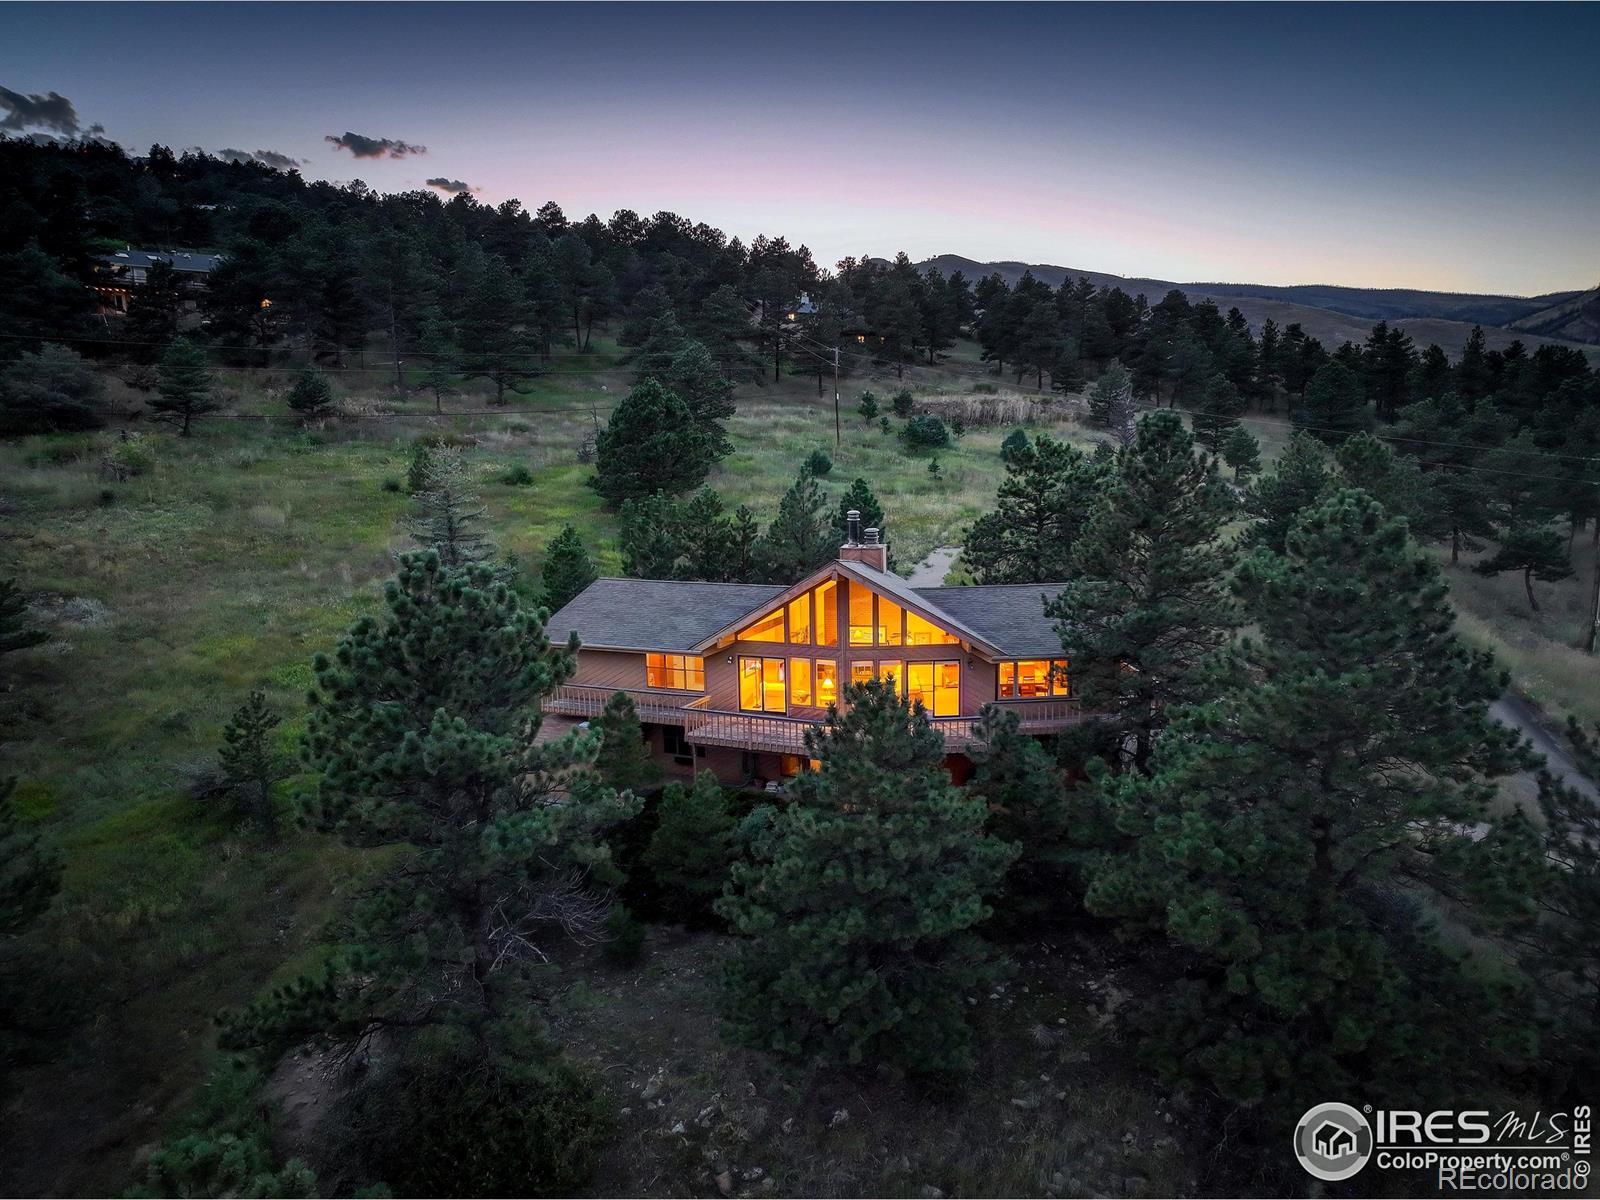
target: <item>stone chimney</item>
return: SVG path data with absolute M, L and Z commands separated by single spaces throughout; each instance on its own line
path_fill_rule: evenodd
M 879 540 L 879 529 L 870 527 L 863 532 L 860 526 L 860 512 L 851 509 L 847 514 L 846 527 L 846 540 L 838 554 L 839 560 L 857 562 L 881 572 L 887 572 L 887 544 Z

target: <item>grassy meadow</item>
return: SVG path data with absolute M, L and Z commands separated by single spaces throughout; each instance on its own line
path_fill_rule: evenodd
M 60 845 L 67 868 L 61 899 L 27 939 L 39 967 L 61 980 L 53 1061 L 22 1069 L 5 1118 L 11 1152 L 0 1156 L 0 1186 L 7 1192 L 114 1193 L 126 1185 L 132 1164 L 186 1106 L 214 1058 L 213 1014 L 304 968 L 365 865 L 361 856 L 325 839 L 291 832 L 274 846 L 188 795 L 188 774 L 213 761 L 225 720 L 251 688 L 261 687 L 285 718 L 277 736 L 291 751 L 301 730 L 310 656 L 375 607 L 396 552 L 407 547 L 405 477 L 411 446 L 421 436 L 446 437 L 471 446 L 469 460 L 498 544 L 536 574 L 543 548 L 567 521 L 577 526 L 602 572 L 619 571 L 615 520 L 589 486 L 579 448 L 630 382 L 614 346 L 598 337 L 592 357 L 563 360 L 504 411 L 490 413 L 481 387 L 450 397 L 442 418 L 419 393 L 392 400 L 384 372 L 359 368 L 339 378 L 351 415 L 303 430 L 284 415 L 285 373 L 223 372 L 227 415 L 202 420 L 190 440 L 135 422 L 150 468 L 123 483 L 102 478 L 101 459 L 117 445 L 118 431 L 0 443 L 0 576 L 16 576 L 52 640 L 6 659 L 0 684 L 7 772 L 17 775 L 20 808 Z M 960 544 L 964 527 L 993 502 L 1002 437 L 1021 420 L 1089 444 L 1073 405 L 995 380 L 964 344 L 945 368 L 908 367 L 904 381 L 930 409 L 963 414 L 969 432 L 939 457 L 940 476 L 853 408 L 864 386 L 886 400 L 901 385 L 892 372 L 844 380 L 843 444 L 835 446 L 833 405 L 807 376 L 740 388 L 731 454 L 709 480 L 730 504 L 749 503 L 764 524 L 813 448 L 831 455 L 830 491 L 864 476 L 883 501 L 896 562 L 906 571 L 936 546 Z M 1538 586 L 1544 612 L 1529 615 L 1520 580 L 1449 571 L 1468 637 L 1494 648 L 1530 697 L 1554 712 L 1600 717 L 1593 660 L 1573 649 L 1593 549 L 1580 547 L 1578 580 Z M 939 1180 L 887 1169 L 847 1186 L 898 1191 Z M 789 1190 L 833 1190 L 844 1181 L 797 1169 Z M 1038 1114 L 1005 1095 L 990 1098 L 1032 1131 Z M 1287 433 L 1276 421 L 1251 423 L 1270 454 Z M 530 486 L 510 486 L 500 476 L 519 463 L 533 474 Z M 654 1180 L 628 1175 L 622 1190 L 645 1190 Z M 1158 1175 L 1153 1192 L 1182 1186 L 1175 1175 Z M 998 1173 L 1020 1190 L 1034 1176 Z M 972 1189 L 975 1181 L 946 1177 L 942 1186 Z M 711 1002 L 705 977 L 693 1002 Z M 674 1182 L 651 1190 L 687 1194 Z

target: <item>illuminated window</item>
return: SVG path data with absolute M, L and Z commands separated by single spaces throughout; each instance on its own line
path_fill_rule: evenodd
M 958 661 L 930 663 L 910 663 L 907 669 L 907 695 L 910 700 L 920 703 L 931 716 L 957 716 L 960 709 L 960 665 Z
M 916 645 L 958 644 L 959 638 L 916 614 L 908 610 L 906 614 L 906 645 Z
M 646 682 L 649 687 L 682 690 L 705 691 L 703 658 L 683 655 L 651 653 L 646 655 Z
M 874 664 L 870 662 L 853 662 L 851 666 L 851 683 L 856 684 L 868 682 L 874 679 L 875 675 Z
M 788 641 L 792 644 L 809 645 L 811 640 L 811 594 L 809 592 L 788 603 Z
M 1000 698 L 1039 699 L 1052 696 L 1068 698 L 1071 694 L 1068 660 L 1023 660 L 999 663 L 998 694 Z
M 781 658 L 741 657 L 739 661 L 739 685 L 740 707 L 745 710 L 781 713 L 788 711 L 785 692 L 785 660 Z
M 738 637 L 742 640 L 760 642 L 783 642 L 785 638 L 783 609 L 780 608 L 741 632 Z
M 904 692 L 905 668 L 901 661 L 893 660 L 885 660 L 877 663 L 878 679 L 887 681 L 891 680 L 895 681 L 897 691 Z
M 850 645 L 872 645 L 874 636 L 874 593 L 869 589 L 852 582 L 849 587 L 848 608 L 848 635 Z
M 814 590 L 816 625 L 816 635 L 815 644 L 821 646 L 834 646 L 838 644 L 837 621 L 837 583 L 830 579 L 818 585 Z
M 835 661 L 818 659 L 815 663 L 815 680 L 816 702 L 820 707 L 836 703 L 838 698 L 837 685 L 837 665 Z
M 813 702 L 812 679 L 812 662 L 807 659 L 790 659 L 791 678 L 790 683 L 790 697 L 793 704 L 799 706 L 811 706 Z
M 877 644 L 882 645 L 897 646 L 903 643 L 902 608 L 897 604 L 880 595 L 877 604 Z

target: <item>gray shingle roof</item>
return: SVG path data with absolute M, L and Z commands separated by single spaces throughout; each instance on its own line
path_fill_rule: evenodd
M 221 260 L 221 256 L 217 255 L 171 251 L 148 251 L 131 249 L 100 256 L 99 261 L 109 266 L 118 266 L 147 268 L 156 262 L 169 262 L 177 271 L 204 274 L 211 272 Z
M 685 651 L 786 590 L 782 585 L 735 584 L 688 581 L 665 581 L 607 577 L 598 580 L 551 617 L 548 628 L 553 639 L 563 640 L 575 630 L 585 646 L 646 650 Z
M 1007 655 L 1024 656 L 1043 656 L 1061 653 L 1061 643 L 1052 619 L 1046 616 L 1042 596 L 1055 596 L 1065 584 L 1059 583 L 957 586 L 910 589 L 929 604 L 977 632 L 981 637 Z

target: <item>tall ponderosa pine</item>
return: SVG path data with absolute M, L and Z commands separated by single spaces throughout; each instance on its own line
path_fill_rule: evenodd
M 997 491 L 996 509 L 975 521 L 966 538 L 962 556 L 981 584 L 1056 582 L 1069 577 L 1074 548 L 1106 483 L 1109 463 L 1041 433 L 1036 440 L 1011 448 L 1005 458 L 1006 474 Z
M 1089 396 L 1089 412 L 1094 423 L 1110 431 L 1117 444 L 1125 446 L 1131 444 L 1136 437 L 1136 402 L 1134 397 L 1132 376 L 1119 360 L 1113 359 L 1096 382 Z
M 181 436 L 190 437 L 195 419 L 220 408 L 220 403 L 213 392 L 213 378 L 202 351 L 186 338 L 178 338 L 170 344 L 161 357 L 158 369 L 157 394 L 146 401 L 154 413 L 154 419 L 176 425 Z
M 593 486 L 615 506 L 627 499 L 648 496 L 659 490 L 671 496 L 697 487 L 704 481 L 713 461 L 704 433 L 681 397 L 654 378 L 636 385 L 618 405 L 596 441 L 597 471 Z
M 1405 526 L 1364 493 L 1344 490 L 1303 514 L 1290 531 L 1284 553 L 1260 547 L 1240 565 L 1234 586 L 1254 633 L 1234 649 L 1221 693 L 1180 711 L 1158 744 L 1149 773 L 1104 778 L 1104 798 L 1129 846 L 1096 867 L 1085 903 L 1131 935 L 1154 934 L 1176 952 L 1170 983 L 1152 990 L 1136 1013 L 1144 1054 L 1171 1082 L 1209 1088 L 1238 1103 L 1268 1100 L 1280 1125 L 1321 1095 L 1351 1094 L 1416 1103 L 1452 1092 L 1477 1070 L 1481 1084 L 1523 1047 L 1525 1026 L 1504 1007 L 1513 997 L 1483 965 L 1464 963 L 1409 896 L 1434 891 L 1453 898 L 1483 886 L 1488 854 L 1470 872 L 1460 867 L 1495 795 L 1495 778 L 1520 763 L 1516 736 L 1487 715 L 1504 684 L 1488 656 L 1460 645 L 1440 570 L 1407 537 Z
M 697 341 L 689 341 L 682 344 L 667 366 L 663 381 L 686 405 L 692 419 L 703 436 L 708 454 L 714 459 L 724 458 L 732 449 L 724 423 L 736 414 L 732 382 L 726 378 L 706 347 Z
M 1169 410 L 1149 414 L 1140 422 L 1137 440 L 1118 454 L 1114 472 L 1075 547 L 1067 584 L 1047 606 L 1072 665 L 1075 691 L 1089 708 L 1105 712 L 1125 740 L 1133 763 L 1144 764 L 1169 706 L 1195 696 L 1197 679 L 1208 659 L 1223 643 L 1236 621 L 1225 583 L 1234 554 L 1223 534 L 1237 507 L 1215 464 L 1197 455 L 1180 415 Z
M 601 737 L 599 750 L 594 767 L 604 783 L 615 789 L 642 792 L 660 784 L 663 771 L 652 755 L 650 744 L 645 738 L 635 705 L 626 692 L 618 690 L 607 700 L 600 715 L 593 720 L 590 728 Z
M 821 769 L 796 777 L 794 801 L 783 809 L 762 808 L 746 823 L 751 861 L 735 863 L 730 891 L 714 907 L 746 940 L 728 967 L 727 1008 L 731 1029 L 740 1040 L 803 1061 L 853 1065 L 887 1063 L 925 1074 L 970 1069 L 968 1000 L 994 977 L 998 957 L 975 932 L 1017 848 L 986 835 L 984 804 L 953 784 L 943 766 L 944 743 L 922 710 L 914 711 L 891 684 L 872 682 L 845 688 L 845 710 L 830 710 L 827 726 L 807 732 L 807 745 Z
M 1223 461 L 1233 470 L 1235 482 L 1245 483 L 1260 471 L 1260 447 L 1256 439 L 1241 425 L 1235 425 L 1221 443 L 1220 452 Z
M 1213 377 L 1202 390 L 1192 417 L 1193 428 L 1197 442 L 1215 454 L 1219 453 L 1226 439 L 1232 430 L 1239 428 L 1239 418 L 1246 409 L 1246 400 L 1235 384 L 1224 375 L 1219 374 Z
M 354 847 L 385 849 L 387 868 L 360 893 L 343 928 L 342 943 L 327 965 L 225 1021 L 225 1045 L 276 1051 L 306 1039 L 357 1049 L 379 1034 L 402 1040 L 439 1025 L 487 1038 L 496 1024 L 525 1011 L 536 990 L 536 974 L 549 972 L 547 946 L 574 932 L 592 934 L 605 905 L 590 885 L 616 882 L 602 832 L 638 809 L 634 799 L 605 790 L 592 768 L 599 736 L 574 732 L 542 745 L 536 742 L 541 701 L 573 675 L 575 645 L 554 646 L 534 614 L 485 566 L 448 571 L 432 551 L 403 555 L 397 577 L 385 587 L 385 615 L 359 619 L 332 654 L 318 654 L 303 758 L 321 778 L 303 806 L 306 820 Z
M 712 771 L 699 771 L 690 787 L 674 781 L 665 788 L 659 803 L 659 822 L 642 860 L 663 893 L 664 906 L 680 920 L 703 919 L 710 914 L 711 902 L 721 894 L 729 878 L 734 855 L 734 822 L 727 797 Z
M 1020 927 L 1059 911 L 1059 899 L 1066 886 L 1069 860 L 1068 827 L 1071 820 L 1063 776 L 1038 738 L 1021 732 L 1019 714 L 986 704 L 973 728 L 976 741 L 967 751 L 976 768 L 967 789 L 989 812 L 989 832 L 1000 840 L 1019 847 L 1019 855 L 1006 874 L 1003 902 L 999 905 L 997 919 L 1010 927 Z
M 599 577 L 575 527 L 568 523 L 548 545 L 541 570 L 541 602 L 553 613 L 567 604 Z
M 766 577 L 773 582 L 794 583 L 832 558 L 836 544 L 826 510 L 826 495 L 813 476 L 803 472 L 780 501 L 777 514 L 763 535 L 756 549 L 756 556 Z
M 1519 524 L 1511 527 L 1502 534 L 1500 544 L 1494 554 L 1474 564 L 1473 571 L 1479 575 L 1494 576 L 1506 572 L 1521 573 L 1530 610 L 1540 611 L 1533 585 L 1534 581 L 1554 582 L 1574 576 L 1567 547 L 1567 541 L 1557 529 L 1549 525 Z
M 1335 478 L 1322 443 L 1306 432 L 1294 433 L 1271 469 L 1254 482 L 1244 503 L 1248 512 L 1258 522 L 1249 535 L 1253 543 L 1281 552 L 1289 529 L 1300 514 L 1323 499 L 1333 485 Z
M 1294 422 L 1297 427 L 1331 445 L 1336 445 L 1353 434 L 1372 428 L 1372 413 L 1359 377 L 1348 367 L 1338 361 L 1330 361 L 1316 371 L 1306 385 L 1303 401 L 1295 410 Z
M 445 567 L 452 569 L 487 561 L 495 557 L 496 547 L 483 532 L 486 511 L 470 482 L 465 460 L 459 451 L 440 447 L 430 451 L 424 474 L 424 486 L 416 495 L 417 511 L 410 523 L 411 534 L 422 546 L 436 551 Z
M 521 282 L 512 275 L 501 258 L 487 258 L 468 300 L 459 327 L 460 348 L 456 364 L 464 377 L 487 379 L 494 388 L 494 404 L 505 404 L 506 392 L 525 393 L 531 380 L 540 375 L 539 354 L 531 332 L 538 322 Z

